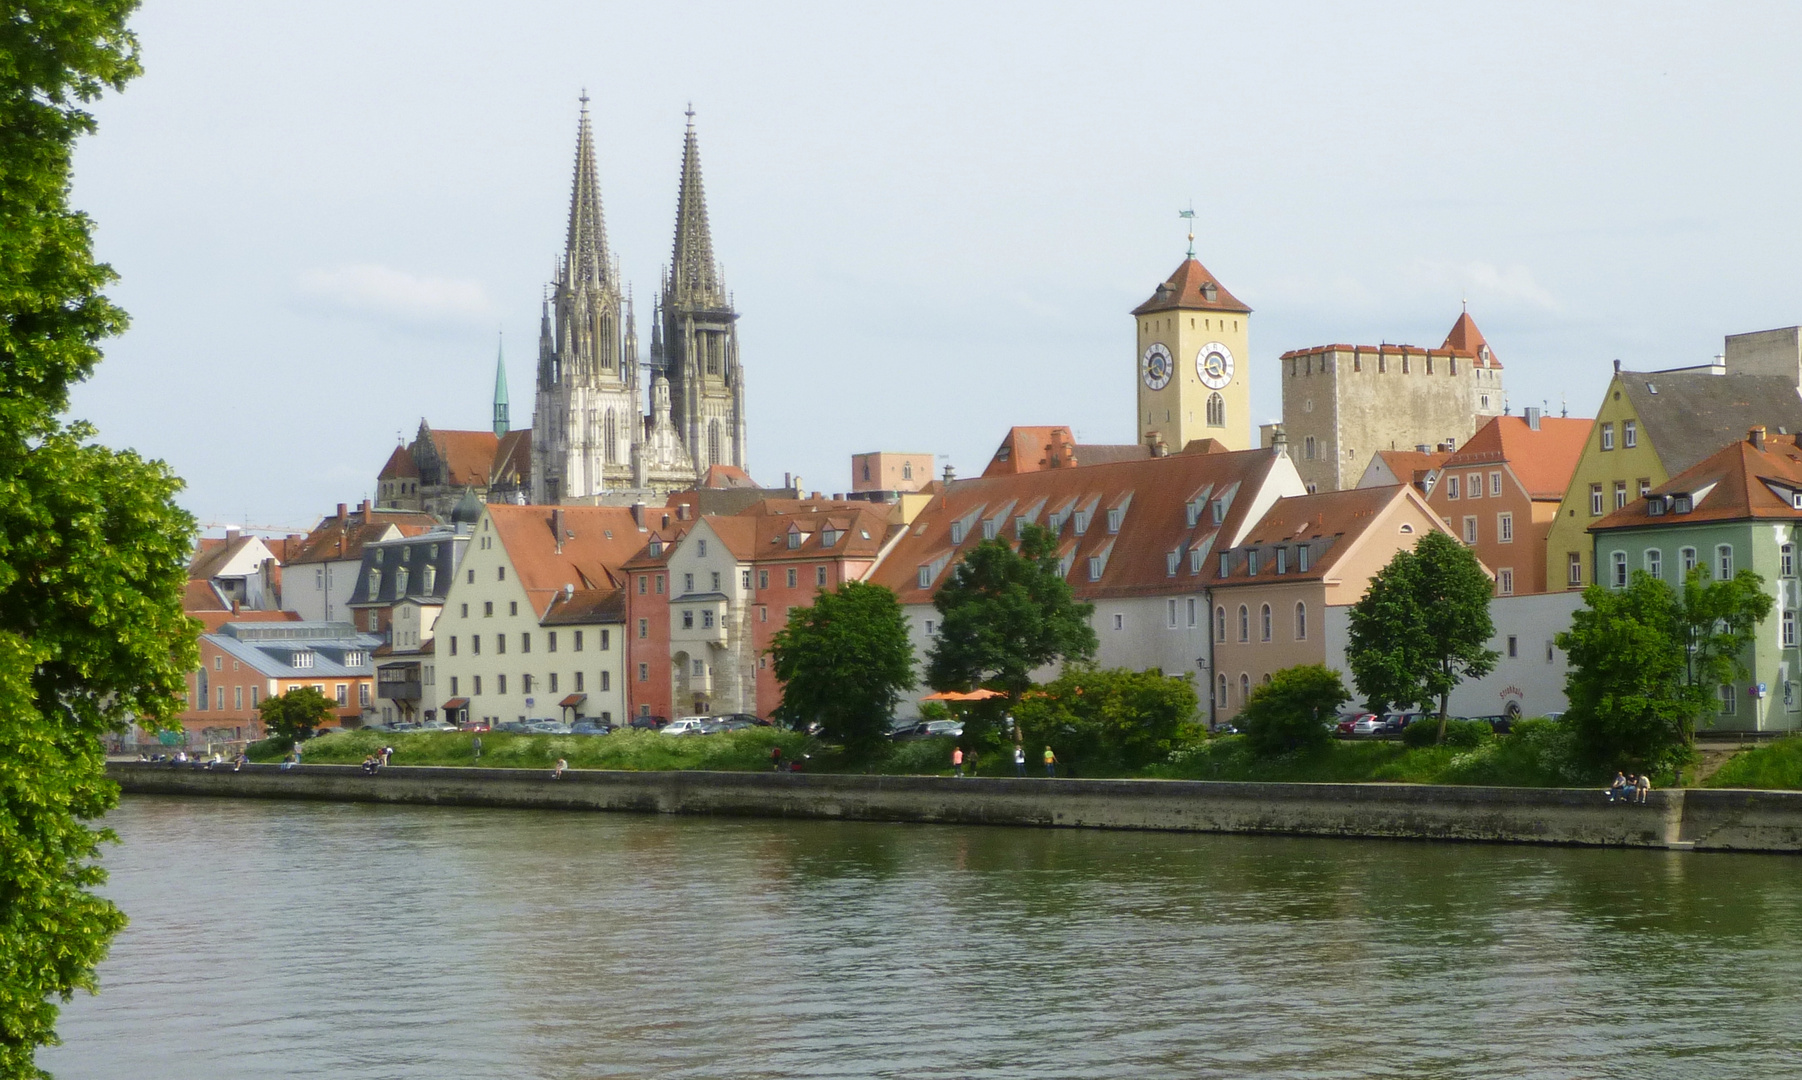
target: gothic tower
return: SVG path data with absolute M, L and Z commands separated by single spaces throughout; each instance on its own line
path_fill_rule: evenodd
M 737 316 L 714 259 L 691 107 L 688 111 L 672 259 L 663 276 L 661 301 L 653 327 L 653 366 L 669 379 L 672 424 L 691 456 L 697 478 L 714 464 L 746 467 L 743 379 L 736 332 Z
M 510 428 L 508 388 L 504 363 L 504 346 L 497 346 L 497 367 L 493 406 L 493 429 L 497 438 L 506 435 Z
M 628 355 L 622 311 L 623 290 L 617 266 L 608 249 L 586 93 L 581 100 L 567 241 L 542 318 L 533 439 L 532 499 L 539 504 L 593 496 L 612 488 L 632 485 L 632 450 L 639 436 L 642 401 L 636 355 Z

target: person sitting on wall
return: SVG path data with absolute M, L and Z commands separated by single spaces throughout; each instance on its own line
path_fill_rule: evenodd
M 1643 773 L 1638 776 L 1635 786 L 1635 801 L 1640 804 L 1644 804 L 1648 802 L 1651 786 L 1649 775 Z
M 1628 781 L 1624 774 L 1617 771 L 1616 775 L 1606 792 L 1608 800 L 1611 803 L 1621 800 L 1627 795 Z
M 379 767 L 379 759 L 374 755 L 367 755 L 362 763 L 362 770 L 365 774 L 372 775 L 376 772 Z

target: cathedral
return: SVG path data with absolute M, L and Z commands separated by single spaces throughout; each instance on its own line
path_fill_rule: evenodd
M 603 502 L 665 494 L 703 484 L 725 472 L 742 477 L 746 459 L 744 392 L 734 309 L 714 258 L 691 108 L 687 115 L 672 254 L 652 316 L 650 362 L 642 365 L 632 297 L 607 242 L 593 136 L 584 95 L 579 118 L 566 246 L 543 307 L 532 434 L 530 490 L 533 503 Z

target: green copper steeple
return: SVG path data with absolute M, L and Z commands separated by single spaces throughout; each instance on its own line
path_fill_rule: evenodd
M 504 363 L 504 348 L 497 344 L 497 363 L 493 410 L 493 429 L 497 437 L 506 435 L 510 429 L 509 414 L 509 405 L 507 381 Z

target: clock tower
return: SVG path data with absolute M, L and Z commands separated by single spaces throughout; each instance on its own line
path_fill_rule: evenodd
M 1132 311 L 1137 327 L 1136 373 L 1138 377 L 1136 431 L 1139 444 L 1161 441 L 1174 453 L 1194 440 L 1212 438 L 1232 451 L 1254 448 L 1249 403 L 1248 307 L 1227 292 L 1207 269 L 1194 258 L 1193 251 L 1151 297 Z

